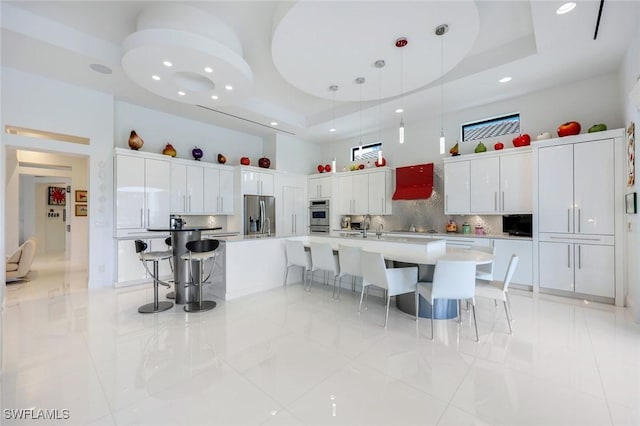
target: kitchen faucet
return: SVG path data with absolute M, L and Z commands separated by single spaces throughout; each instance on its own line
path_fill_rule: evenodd
M 367 232 L 369 225 L 370 227 L 371 218 L 370 214 L 366 214 L 363 220 L 363 238 L 367 238 Z
M 384 228 L 383 223 L 379 223 L 378 227 L 377 228 L 376 235 L 378 239 L 380 239 L 382 235 L 382 231 Z

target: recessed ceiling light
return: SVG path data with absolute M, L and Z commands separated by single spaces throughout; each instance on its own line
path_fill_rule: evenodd
M 270 125 L 275 126 L 279 125 L 278 124 L 278 122 L 272 121 L 270 124 Z
M 337 130 L 334 128 L 329 129 L 330 132 L 334 132 Z
M 204 71 L 208 73 L 212 73 L 213 71 L 214 70 L 210 67 L 206 67 L 205 66 Z
M 220 98 L 216 95 L 212 95 L 211 98 L 211 99 L 216 100 Z
M 233 90 L 233 87 L 230 85 L 225 85 L 225 89 L 229 91 Z
M 576 7 L 576 3 L 572 2 L 568 2 L 560 6 L 555 12 L 559 15 L 565 14 L 571 11 Z
M 156 81 L 159 81 L 160 79 L 161 78 L 157 75 L 152 75 L 152 79 Z
M 165 60 L 164 62 L 163 60 L 163 65 L 167 67 L 172 67 L 173 63 L 172 65 L 172 62 Z
M 178 91 L 178 95 L 183 96 L 187 95 L 186 94 L 186 93 L 182 91 Z
M 402 113 L 404 110 L 401 108 L 399 108 L 394 111 L 397 113 Z
M 506 76 L 502 78 L 498 81 L 501 83 L 505 83 L 508 82 L 512 80 L 512 77 L 508 76 Z

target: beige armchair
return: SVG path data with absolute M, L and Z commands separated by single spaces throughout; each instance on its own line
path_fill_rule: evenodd
M 11 256 L 6 259 L 6 281 L 27 280 L 26 276 L 30 270 L 35 255 L 36 243 L 35 238 L 30 238 L 23 243 Z

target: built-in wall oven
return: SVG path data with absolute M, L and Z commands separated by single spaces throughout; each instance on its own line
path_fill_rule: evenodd
M 311 234 L 330 234 L 330 204 L 329 200 L 311 200 L 309 207 L 309 226 Z

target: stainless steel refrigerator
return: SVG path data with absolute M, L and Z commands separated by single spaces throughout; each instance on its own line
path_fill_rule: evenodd
M 262 234 L 268 236 L 274 236 L 276 230 L 275 207 L 275 197 L 271 196 L 245 195 L 244 198 L 244 235 L 258 235 Z

